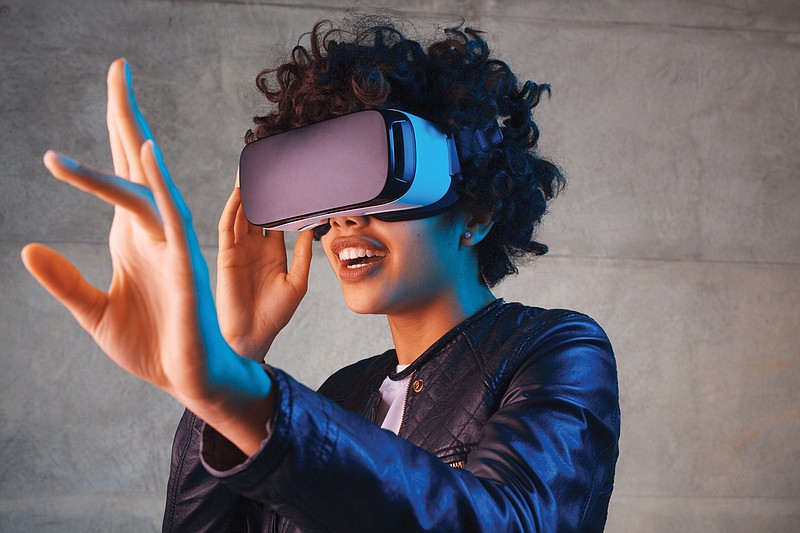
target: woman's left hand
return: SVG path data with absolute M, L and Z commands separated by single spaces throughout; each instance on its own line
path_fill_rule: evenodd
M 313 231 L 301 232 L 294 246 L 291 268 L 288 264 L 283 232 L 269 230 L 262 235 L 262 228 L 251 225 L 245 218 L 241 203 L 240 188 L 236 185 L 225 207 L 219 221 L 219 247 L 217 261 L 217 277 L 216 300 L 221 330 L 228 344 L 240 355 L 261 362 L 278 333 L 287 325 L 307 291 L 312 249 Z

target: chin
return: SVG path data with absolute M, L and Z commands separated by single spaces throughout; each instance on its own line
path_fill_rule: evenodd
M 387 314 L 383 311 L 384 307 L 376 299 L 360 295 L 356 296 L 349 296 L 345 293 L 344 297 L 346 305 L 351 311 L 357 314 L 373 314 L 377 315 L 382 314 Z
M 380 290 L 380 288 L 374 288 L 363 286 L 346 286 L 342 285 L 342 290 L 345 303 L 350 310 L 357 314 L 386 315 L 389 309 L 390 302 L 387 299 L 386 291 Z

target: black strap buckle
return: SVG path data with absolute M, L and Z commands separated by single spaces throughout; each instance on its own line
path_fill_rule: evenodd
M 455 134 L 455 139 L 459 154 L 459 158 L 463 162 L 470 160 L 479 152 L 487 152 L 491 149 L 499 144 L 503 139 L 503 134 L 497 121 L 495 118 L 487 128 L 480 129 L 464 128 Z

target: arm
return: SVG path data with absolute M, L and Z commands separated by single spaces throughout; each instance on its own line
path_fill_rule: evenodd
M 220 286 L 218 292 L 225 325 L 221 328 L 210 290 L 207 267 L 203 259 L 187 205 L 170 178 L 162 156 L 134 98 L 129 69 L 124 60 L 117 60 L 109 67 L 107 121 L 114 166 L 113 173 L 94 169 L 49 150 L 43 161 L 54 177 L 116 206 L 109 242 L 114 270 L 111 284 L 106 292 L 91 286 L 67 259 L 42 244 L 30 244 L 22 250 L 22 261 L 35 278 L 72 313 L 107 355 L 128 372 L 164 390 L 233 440 L 241 449 L 253 451 L 266 434 L 264 426 L 272 411 L 271 382 L 258 363 L 279 329 L 287 323 L 305 293 L 311 254 L 311 233 L 300 237 L 289 269 L 281 234 L 273 232 L 265 239 L 244 220 L 236 187 L 220 219 Z M 232 494 L 205 473 L 197 460 L 199 423 L 193 414 L 184 418 L 177 434 L 165 526 L 174 525 L 176 515 L 195 520 L 203 494 L 219 504 L 220 519 L 246 508 L 248 515 L 253 507 Z M 241 336 L 241 329 L 251 332 L 248 338 Z
M 262 443 L 261 451 L 249 457 L 225 453 L 214 430 L 206 428 L 202 455 L 210 472 L 225 481 L 233 490 L 252 499 L 268 502 L 280 513 L 305 530 L 456 531 L 601 531 L 617 454 L 618 406 L 615 363 L 605 334 L 592 322 L 572 321 L 550 330 L 544 339 L 526 344 L 498 409 L 486 425 L 479 446 L 470 455 L 465 469 L 452 469 L 434 455 L 411 444 L 322 398 L 279 371 L 275 371 L 277 417 L 272 439 Z
M 261 531 L 265 517 L 265 507 L 259 503 L 246 499 L 239 495 L 215 478 L 209 475 L 199 460 L 199 450 L 204 422 L 187 409 L 179 423 L 173 444 L 171 465 L 162 530 L 166 533 L 186 531 L 215 533 L 222 532 Z
M 261 229 L 248 224 L 242 208 L 237 176 L 237 183 L 224 208 L 218 224 L 218 238 L 216 302 L 222 334 L 227 342 L 239 355 L 255 361 L 261 361 L 278 332 L 288 323 L 306 292 L 311 258 L 312 231 L 300 233 L 289 268 L 282 232 L 271 231 L 262 236 Z M 269 512 L 263 505 L 236 494 L 205 470 L 200 461 L 200 449 L 202 420 L 187 410 L 180 422 L 174 439 L 163 527 L 163 531 L 230 531 L 261 530 Z

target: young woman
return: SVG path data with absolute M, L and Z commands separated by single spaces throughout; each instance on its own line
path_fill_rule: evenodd
M 395 348 L 339 370 L 315 393 L 281 371 L 258 364 L 305 294 L 311 257 L 311 231 L 300 234 L 289 269 L 282 234 L 250 226 L 243 214 L 237 186 L 220 217 L 217 300 L 215 305 L 189 213 L 136 106 L 125 61 L 114 61 L 109 72 L 108 122 L 114 165 L 114 174 L 93 169 L 50 151 L 44 162 L 55 176 L 118 206 L 109 239 L 115 274 L 107 293 L 90 286 L 67 260 L 39 243 L 25 247 L 22 258 L 33 275 L 68 308 L 101 347 L 123 369 L 169 392 L 187 407 L 175 438 L 164 525 L 166 531 L 595 531 L 603 530 L 618 452 L 619 414 L 615 364 L 609 341 L 594 320 L 573 311 L 532 308 L 495 299 L 489 288 L 516 269 L 516 260 L 547 252 L 531 235 L 563 180 L 556 167 L 536 154 L 538 132 L 531 111 L 547 87 L 527 82 L 521 86 L 506 64 L 492 57 L 478 31 L 453 29 L 425 49 L 389 25 L 370 26 L 365 19 L 348 32 L 331 29 L 325 21 L 314 26 L 309 49 L 298 45 L 287 63 L 258 75 L 258 86 L 275 107 L 247 136 L 248 141 L 364 109 L 401 109 L 431 121 L 447 132 L 475 131 L 499 118 L 503 139 L 499 145 L 462 163 L 461 200 L 442 214 L 391 223 L 372 216 L 336 216 L 316 232 L 339 280 L 347 305 L 356 313 L 385 314 Z

